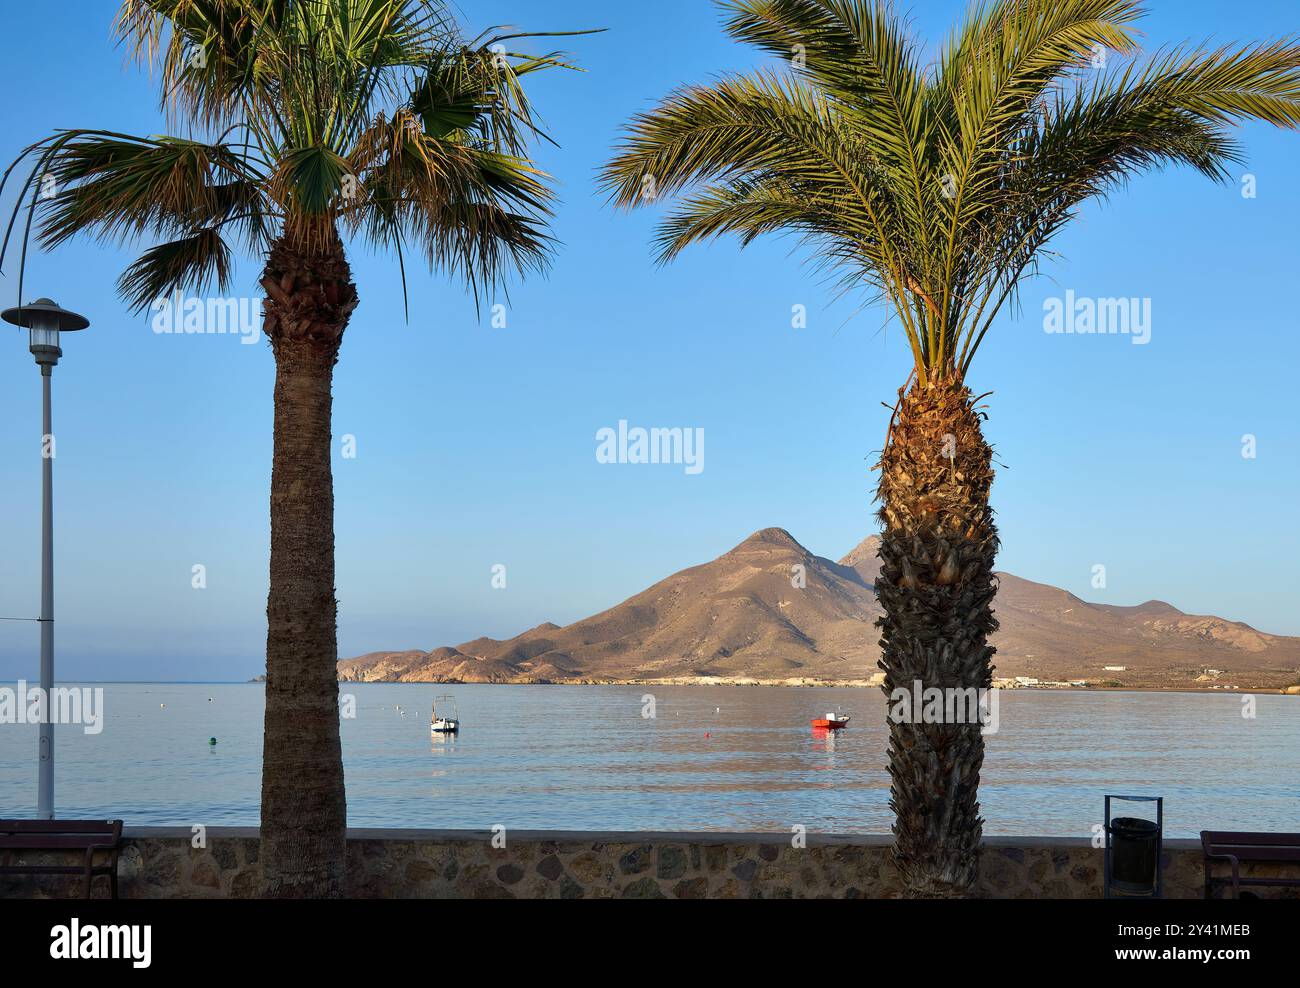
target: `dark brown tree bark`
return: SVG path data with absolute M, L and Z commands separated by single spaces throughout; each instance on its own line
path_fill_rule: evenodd
M 266 292 L 263 324 L 275 356 L 274 445 L 270 503 L 271 539 L 261 817 L 262 895 L 272 898 L 336 897 L 343 895 L 346 860 L 346 806 L 339 730 L 331 445 L 332 374 L 344 330 L 358 300 L 341 244 L 331 236 L 323 248 L 306 249 L 287 236 L 273 244 L 262 282 Z
M 990 689 L 993 649 L 986 641 L 997 626 L 991 606 L 996 589 L 992 568 L 999 543 L 988 498 L 993 477 L 991 449 L 984 439 L 971 394 L 961 383 L 942 381 L 902 393 L 880 465 L 881 571 L 875 587 L 885 615 L 880 620 L 885 696 L 901 688 L 910 697 L 917 688 Z M 889 718 L 889 763 L 896 857 L 908 897 L 947 898 L 971 895 L 978 872 L 982 825 L 977 790 L 985 747 L 978 723 L 911 723 Z

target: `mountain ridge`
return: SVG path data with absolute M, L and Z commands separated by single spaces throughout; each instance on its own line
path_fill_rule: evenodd
M 455 646 L 372 652 L 339 662 L 339 678 L 348 682 L 575 683 L 732 682 L 802 685 L 821 683 L 866 684 L 877 672 L 880 609 L 872 588 L 879 571 L 877 534 L 866 538 L 837 561 L 813 554 L 782 527 L 760 529 L 715 559 L 676 572 L 614 606 L 563 627 L 546 621 L 509 639 L 477 638 Z M 1209 615 L 1190 615 L 1158 599 L 1131 606 L 1090 603 L 1063 589 L 998 572 L 999 590 L 993 606 L 1001 626 L 994 637 L 996 676 L 1148 688 L 1279 688 L 1294 682 L 1300 666 L 1300 638 L 1270 635 L 1243 623 Z

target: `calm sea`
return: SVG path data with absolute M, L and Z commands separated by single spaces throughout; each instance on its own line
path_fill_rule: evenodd
M 782 831 L 801 824 L 812 832 L 889 832 L 883 696 L 878 690 L 703 687 L 434 686 L 421 684 L 340 684 L 356 700 L 356 717 L 342 721 L 350 826 L 368 827 L 657 830 Z M 1258 696 L 1253 718 L 1243 717 L 1242 695 L 1014 691 L 1001 694 L 1000 731 L 990 737 L 980 796 L 987 833 L 1088 836 L 1101 817 L 1104 793 L 1163 795 L 1169 836 L 1195 836 L 1200 829 L 1300 830 L 1300 697 Z M 105 684 L 105 729 L 94 737 L 73 726 L 57 728 L 56 810 L 59 817 L 122 818 L 130 825 L 257 825 L 264 693 L 260 685 Z M 0 724 L 0 817 L 32 815 L 36 793 L 36 728 Z M 430 702 L 441 691 L 455 694 L 464 727 L 458 738 L 430 740 Z M 834 708 L 853 714 L 851 727 L 835 736 L 814 736 L 808 721 Z M 645 694 L 654 694 L 656 717 L 643 717 Z

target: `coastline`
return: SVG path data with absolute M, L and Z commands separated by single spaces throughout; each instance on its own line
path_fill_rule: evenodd
M 790 678 L 779 680 L 762 680 L 745 677 L 668 677 L 664 678 L 626 679 L 526 679 L 502 681 L 476 681 L 449 679 L 409 680 L 386 680 L 338 679 L 339 684 L 382 685 L 455 686 L 466 685 L 523 686 L 648 686 L 737 687 L 881 689 L 882 683 L 878 680 L 857 679 L 839 680 L 821 680 L 805 678 Z M 997 688 L 1015 692 L 1058 693 L 1178 693 L 1220 695 L 1266 694 L 1300 696 L 1300 689 L 1293 687 L 1259 686 L 1238 686 L 1232 689 L 1205 687 L 1134 685 L 1107 686 L 1099 684 L 1095 686 L 1001 686 Z M 264 682 L 263 676 L 248 682 Z

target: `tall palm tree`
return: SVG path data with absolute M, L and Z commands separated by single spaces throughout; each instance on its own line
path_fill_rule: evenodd
M 1082 203 L 1106 194 L 1140 172 L 1181 163 L 1219 181 L 1242 156 L 1228 128 L 1255 119 L 1294 129 L 1300 122 L 1300 47 L 1292 41 L 1208 49 L 1181 47 L 1139 59 L 1133 25 L 1143 12 L 1140 0 L 996 0 L 977 4 L 929 63 L 890 4 L 873 0 L 721 0 L 727 32 L 785 64 L 681 89 L 635 119 L 602 178 L 614 202 L 628 208 L 683 193 L 658 231 L 657 256 L 667 262 L 691 244 L 734 233 L 746 244 L 765 233 L 794 232 L 852 288 L 866 288 L 898 319 L 911 351 L 911 372 L 899 395 L 879 462 L 881 642 L 885 689 L 990 688 L 997 535 L 989 502 L 993 458 L 980 426 L 983 413 L 967 383 L 973 359 L 990 326 Z M 889 755 L 896 858 L 910 897 L 967 895 L 976 879 L 982 827 L 976 790 L 985 749 L 978 725 L 891 722 Z
M 124 0 L 115 23 L 120 38 L 139 59 L 158 69 L 164 109 L 186 136 L 136 136 L 99 130 L 62 130 L 24 152 L 33 165 L 19 205 L 31 194 L 41 244 L 50 249 L 80 232 L 118 241 L 155 240 L 119 279 L 120 294 L 137 311 L 177 290 L 229 290 L 235 246 L 262 260 L 263 326 L 275 359 L 270 568 L 261 818 L 263 895 L 287 897 L 340 895 L 344 884 L 346 809 L 339 731 L 331 448 L 332 371 L 358 297 L 343 244 L 347 235 L 396 254 L 405 291 L 404 249 L 413 244 L 433 267 L 457 277 L 476 293 L 513 272 L 541 268 L 549 255 L 550 180 L 526 156 L 537 131 L 521 81 L 532 72 L 568 63 L 558 54 L 525 57 L 506 47 L 519 33 L 464 39 L 441 2 L 433 0 Z

